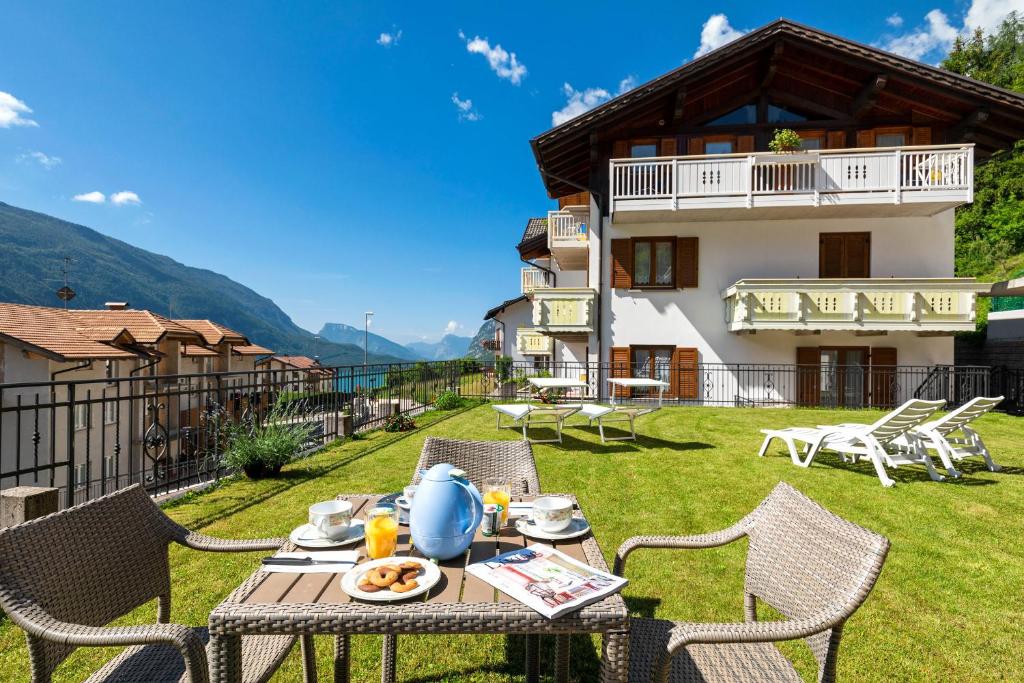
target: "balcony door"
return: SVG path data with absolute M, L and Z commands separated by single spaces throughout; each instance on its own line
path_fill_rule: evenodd
M 819 404 L 827 407 L 862 408 L 867 404 L 867 384 L 866 380 L 868 353 L 866 348 L 820 348 L 820 395 Z
M 821 233 L 819 237 L 819 278 L 870 278 L 870 232 L 850 232 L 848 233 Z

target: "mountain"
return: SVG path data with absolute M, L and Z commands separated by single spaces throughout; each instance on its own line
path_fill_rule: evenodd
M 495 329 L 495 324 L 494 320 L 487 320 L 481 326 L 471 341 L 468 349 L 466 353 L 466 357 L 475 358 L 481 360 L 493 360 L 495 352 L 484 348 L 483 343 L 484 340 L 494 339 Z
M 369 333 L 367 338 L 370 353 L 391 356 L 412 361 L 424 360 L 424 356 L 409 348 L 377 334 Z M 341 323 L 326 323 L 319 332 L 321 338 L 337 343 L 346 344 L 352 344 L 362 348 L 364 343 L 364 330 Z
M 364 350 L 352 344 L 337 344 L 315 339 L 312 333 L 299 327 L 271 300 L 221 274 L 184 265 L 168 257 L 143 250 L 83 226 L 0 202 L 0 301 L 49 306 L 61 305 L 54 292 L 63 284 L 60 274 L 64 256 L 72 257 L 70 285 L 77 295 L 70 305 L 75 308 L 102 308 L 105 301 L 128 301 L 133 309 L 145 309 L 178 318 L 209 318 L 245 334 L 252 342 L 269 347 L 278 353 L 314 356 L 318 354 L 325 365 L 362 364 Z M 371 352 L 371 362 L 397 362 L 400 358 Z
M 472 339 L 468 337 L 463 337 L 447 334 L 438 342 L 414 342 L 405 346 L 427 360 L 445 360 L 463 358 L 468 350 Z

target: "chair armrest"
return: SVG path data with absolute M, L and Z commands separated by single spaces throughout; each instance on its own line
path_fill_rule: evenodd
M 625 540 L 618 549 L 614 563 L 613 573 L 619 576 L 623 576 L 626 561 L 630 553 L 639 548 L 664 549 L 696 549 L 718 547 L 742 538 L 746 533 L 749 523 L 749 515 L 736 524 L 726 529 L 706 534 L 686 536 L 636 536 Z
M 183 536 L 176 539 L 180 544 L 197 550 L 215 552 L 240 552 L 277 550 L 288 540 L 284 538 L 240 539 L 224 539 L 189 531 Z

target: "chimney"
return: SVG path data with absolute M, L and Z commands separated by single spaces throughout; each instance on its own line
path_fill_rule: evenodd
M 129 306 L 129 302 L 105 302 L 105 306 L 108 310 L 115 311 L 126 310 Z

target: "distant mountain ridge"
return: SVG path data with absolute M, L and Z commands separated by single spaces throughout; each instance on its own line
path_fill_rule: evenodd
M 459 336 L 447 333 L 439 342 L 413 342 L 405 346 L 427 360 L 447 360 L 465 357 L 473 338 Z
M 371 332 L 366 335 L 369 352 L 375 354 L 382 354 L 412 361 L 424 360 L 423 356 L 413 350 L 378 334 Z M 352 344 L 362 349 L 364 344 L 364 330 L 342 323 L 325 323 L 319 333 L 320 337 L 336 343 Z
M 492 319 L 484 322 L 472 339 L 465 357 L 474 358 L 480 360 L 493 360 L 495 352 L 484 348 L 483 343 L 486 340 L 493 340 L 495 332 L 495 321 Z
M 62 305 L 54 293 L 61 285 L 60 274 L 65 254 L 73 258 L 71 286 L 78 295 L 71 303 L 72 308 L 102 308 L 106 301 L 128 301 L 133 309 L 148 309 L 167 316 L 170 303 L 174 318 L 210 318 L 246 335 L 252 342 L 266 346 L 281 354 L 319 356 L 324 365 L 362 364 L 364 351 L 359 346 L 316 340 L 312 333 L 299 327 L 271 300 L 221 274 L 185 265 L 165 256 L 153 253 L 104 235 L 90 228 L 0 202 L 0 301 L 48 306 Z M 396 362 L 407 359 L 370 350 L 370 362 Z

